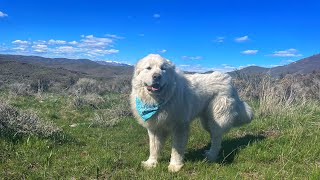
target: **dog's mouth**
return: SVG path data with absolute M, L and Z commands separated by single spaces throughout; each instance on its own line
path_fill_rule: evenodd
M 160 92 L 162 90 L 163 86 L 161 87 L 160 83 L 155 83 L 149 86 L 148 85 L 146 86 L 148 91 L 151 92 Z

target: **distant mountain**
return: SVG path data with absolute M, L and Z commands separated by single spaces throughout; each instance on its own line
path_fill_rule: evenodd
M 82 73 L 68 70 L 61 68 L 52 68 L 21 62 L 16 61 L 4 60 L 0 58 L 0 87 L 2 83 L 2 85 L 6 85 L 11 84 L 15 82 L 26 83 L 30 83 L 36 81 L 40 79 L 44 79 L 48 80 L 53 83 L 53 82 L 62 84 L 66 85 L 71 83 L 82 77 L 86 77 L 86 75 Z
M 291 63 L 287 65 L 274 67 L 272 68 L 267 68 L 256 66 L 251 66 L 238 70 L 231 72 L 228 74 L 235 75 L 236 73 L 253 74 L 269 74 L 274 77 L 278 77 L 283 75 L 292 74 L 307 74 L 316 71 L 320 71 L 320 54 L 317 54 Z
M 86 59 L 78 59 L 56 58 L 46 58 L 38 56 L 33 56 L 11 55 L 1 55 L 0 53 L 0 61 L 8 60 L 11 61 L 22 62 L 46 67 L 61 68 L 72 71 L 83 73 L 97 77 L 107 78 L 124 75 L 131 75 L 133 71 L 133 67 L 129 66 L 118 66 L 102 65 L 96 62 Z
M 113 66 L 121 66 L 128 67 L 132 67 L 132 65 L 128 64 L 115 61 L 94 61 L 102 65 Z

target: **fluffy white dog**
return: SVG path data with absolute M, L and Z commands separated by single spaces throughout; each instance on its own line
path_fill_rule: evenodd
M 211 74 L 204 74 L 184 75 L 176 70 L 172 62 L 156 54 L 150 54 L 142 59 L 136 64 L 132 82 L 131 104 L 132 110 L 139 123 L 148 130 L 150 149 L 150 155 L 148 160 L 142 162 L 142 166 L 146 168 L 152 168 L 156 166 L 160 150 L 168 134 L 172 132 L 173 140 L 171 158 L 168 170 L 174 172 L 178 171 L 182 168 L 185 148 L 188 138 L 189 126 L 192 120 L 199 116 L 202 126 L 211 134 L 211 146 L 209 150 L 205 151 L 206 158 L 211 161 L 215 161 L 218 155 L 221 145 L 222 135 L 232 127 L 252 122 L 253 114 L 252 110 L 245 102 L 241 101 L 235 89 L 231 83 L 231 77 L 225 73 L 215 72 Z

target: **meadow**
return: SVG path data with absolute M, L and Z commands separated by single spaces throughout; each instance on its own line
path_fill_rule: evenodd
M 185 157 L 185 165 L 179 173 L 169 173 L 167 169 L 170 157 L 170 147 L 171 139 L 169 138 L 161 154 L 159 166 L 154 169 L 146 170 L 140 166 L 140 162 L 148 158 L 148 138 L 146 130 L 138 124 L 131 115 L 127 99 L 130 88 L 106 90 L 101 90 L 102 86 L 93 80 L 81 79 L 66 92 L 46 92 L 41 91 L 31 93 L 25 85 L 16 85 L 0 90 L 0 113 L 1 117 L 0 131 L 0 179 L 7 179 L 302 179 L 320 179 L 320 104 L 317 83 L 312 83 L 307 86 L 302 86 L 299 82 L 307 82 L 298 78 L 286 78 L 276 82 L 267 77 L 256 77 L 238 76 L 235 82 L 241 96 L 254 108 L 255 117 L 251 124 L 238 128 L 234 128 L 224 136 L 221 150 L 218 161 L 214 163 L 207 162 L 204 158 L 203 153 L 209 146 L 209 134 L 202 129 L 198 120 L 193 121 Z M 308 81 L 314 82 L 309 76 Z

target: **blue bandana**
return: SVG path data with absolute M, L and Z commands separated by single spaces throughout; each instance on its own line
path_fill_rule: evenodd
M 160 106 L 160 104 L 149 104 L 143 103 L 137 96 L 136 99 L 136 109 L 141 117 L 142 117 L 143 120 L 146 121 L 150 118 L 156 113 Z

